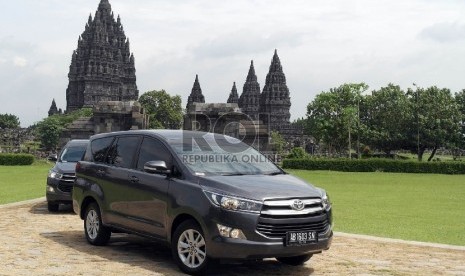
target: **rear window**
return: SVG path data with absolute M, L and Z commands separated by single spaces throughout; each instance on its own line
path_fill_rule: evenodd
M 106 154 L 111 145 L 112 141 L 113 141 L 113 137 L 108 137 L 106 138 L 96 139 L 91 142 L 91 147 L 92 155 L 94 162 L 97 162 L 104 163 L 106 159 Z

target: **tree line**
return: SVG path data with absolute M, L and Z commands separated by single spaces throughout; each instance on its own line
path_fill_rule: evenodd
M 453 94 L 450 89 L 433 86 L 424 88 L 414 84 L 414 88 L 402 89 L 398 85 L 390 84 L 377 90 L 368 92 L 368 86 L 364 83 L 349 83 L 321 92 L 307 107 L 307 117 L 297 122 L 304 125 L 307 132 L 315 138 L 316 142 L 321 144 L 328 150 L 329 154 L 342 154 L 355 150 L 358 156 L 365 150 L 376 150 L 388 154 L 398 150 L 406 150 L 418 154 L 418 160 L 422 161 L 425 151 L 431 151 L 428 161 L 432 160 L 437 150 L 443 146 L 452 150 L 465 148 L 465 89 L 457 93 Z

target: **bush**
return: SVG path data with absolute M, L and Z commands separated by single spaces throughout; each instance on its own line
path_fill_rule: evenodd
M 307 158 L 308 156 L 308 155 L 302 147 L 293 147 L 287 157 L 288 158 L 300 159 Z
M 0 154 L 0 165 L 14 166 L 15 165 L 31 165 L 34 161 L 34 156 L 30 154 Z
M 374 172 L 379 171 L 386 172 L 409 173 L 424 173 L 447 174 L 465 174 L 465 163 L 461 162 L 423 162 L 385 159 L 332 159 L 325 159 L 313 158 L 311 159 L 287 159 L 283 160 L 283 168 L 288 169 L 319 170 L 327 170 L 351 172 Z

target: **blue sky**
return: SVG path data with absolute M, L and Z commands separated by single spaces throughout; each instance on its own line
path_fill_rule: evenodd
M 291 0 L 283 1 L 271 0 L 201 1 L 179 0 L 110 0 L 114 13 L 120 15 L 136 59 L 137 83 L 141 94 L 149 90 L 162 89 L 181 96 L 185 104 L 197 73 L 207 102 L 225 102 L 235 80 L 240 94 L 252 59 L 262 89 L 274 49 L 278 50 L 291 94 L 291 119 L 305 116 L 307 104 L 320 92 L 347 82 L 366 82 L 372 91 L 391 82 L 407 89 L 414 82 L 422 87 L 434 85 L 450 88 L 454 93 L 465 88 L 465 0 L 408 0 L 404 1 L 378 0 L 347 1 L 343 0 Z M 67 76 L 72 52 L 77 46 L 77 39 L 83 31 L 89 15 L 95 13 L 100 0 L 0 0 L 0 114 L 11 113 L 19 117 L 23 127 L 45 118 L 53 97 L 61 109 L 66 107 L 65 91 L 68 83 Z

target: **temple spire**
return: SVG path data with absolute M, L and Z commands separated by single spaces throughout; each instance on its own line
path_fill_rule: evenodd
M 186 108 L 188 108 L 194 103 L 205 103 L 205 98 L 203 94 L 202 93 L 202 89 L 201 89 L 197 73 L 196 76 L 191 93 L 188 98 L 188 102 L 187 103 Z
M 109 13 L 111 13 L 111 6 L 108 0 L 101 0 L 99 5 L 98 7 L 98 11 L 102 11 L 104 10 L 108 12 Z
M 260 86 L 258 82 L 257 83 L 257 78 L 254 67 L 253 61 L 252 59 L 249 69 L 247 77 L 243 87 L 243 91 L 238 101 L 239 106 L 243 113 L 247 114 L 250 118 L 254 120 L 258 120 L 259 105 L 260 95 Z
M 227 103 L 238 103 L 238 95 L 235 81 L 233 84 L 233 86 L 231 92 L 227 101 Z
M 276 48 L 269 68 L 269 71 L 266 77 L 266 82 L 260 98 L 260 114 L 265 114 L 264 118 L 265 124 L 268 124 L 271 130 L 275 130 L 279 131 L 280 128 L 288 126 L 290 123 L 290 106 L 291 106 L 289 89 L 286 84 L 286 79 Z
M 101 101 L 130 101 L 137 100 L 139 92 L 137 88 L 136 81 L 134 58 L 130 51 L 130 46 L 129 41 L 124 32 L 118 16 L 118 22 L 115 21 L 114 15 L 108 0 L 101 0 L 95 13 L 95 16 L 90 15 L 87 20 L 85 29 L 81 36 L 79 36 L 77 49 L 73 53 L 71 60 L 70 73 L 68 74 L 69 82 L 66 92 L 66 96 L 67 104 L 66 111 L 70 112 L 83 107 L 92 107 Z
M 49 110 L 48 112 L 48 116 L 53 116 L 51 115 L 59 114 L 58 108 L 57 108 L 56 104 L 55 99 L 53 99 Z

